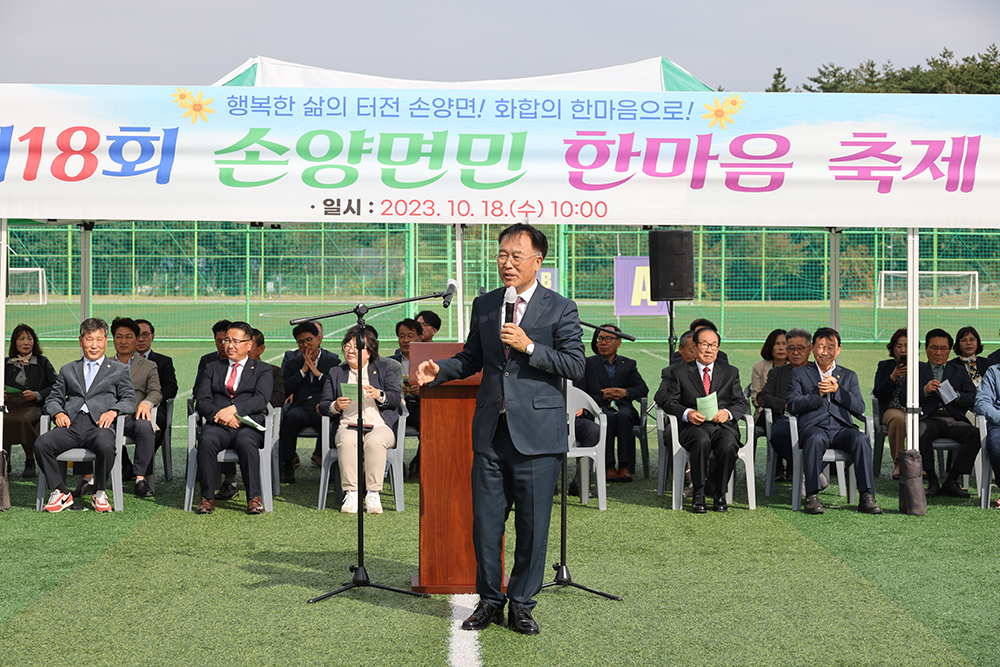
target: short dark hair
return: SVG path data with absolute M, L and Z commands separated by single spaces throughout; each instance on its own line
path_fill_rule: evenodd
M 212 330 L 213 334 L 224 333 L 230 329 L 233 322 L 226 320 L 220 320 L 213 325 Z
M 38 356 L 42 356 L 42 349 L 38 341 L 38 337 L 33 328 L 26 324 L 22 323 L 16 326 L 11 335 L 9 352 L 8 357 L 13 358 L 19 356 L 16 347 L 16 342 L 22 333 L 28 333 L 33 338 L 33 345 L 32 354 Z
M 700 337 L 703 331 L 710 331 L 717 336 L 718 343 L 721 345 L 721 334 L 714 329 L 708 327 L 704 327 L 699 329 L 694 332 L 694 340 L 696 344 L 700 344 Z
M 699 318 L 692 321 L 689 327 L 690 331 L 695 331 L 701 328 L 708 328 L 713 331 L 718 332 L 716 325 L 711 321 L 705 318 Z
M 840 335 L 838 331 L 830 327 L 821 327 L 817 329 L 813 335 L 812 342 L 814 344 L 821 339 L 833 339 L 837 341 L 838 346 L 842 345 Z
M 126 317 L 117 317 L 112 321 L 111 328 L 111 332 L 113 336 L 120 328 L 127 328 L 132 331 L 137 338 L 140 333 L 140 327 L 136 321 Z
M 599 354 L 597 346 L 597 339 L 601 333 L 606 333 L 608 332 L 603 332 L 599 329 L 595 329 L 592 339 L 591 348 L 595 355 Z M 621 329 L 613 324 L 603 324 L 599 325 L 604 329 L 610 329 L 616 332 L 621 333 Z
M 973 334 L 977 341 L 977 348 L 975 354 L 977 355 L 982 353 L 984 348 L 980 336 L 975 328 L 971 326 L 961 327 L 955 336 L 954 351 L 957 355 L 961 355 L 959 341 L 970 333 Z
M 515 223 L 502 230 L 498 237 L 498 244 L 502 244 L 507 238 L 515 238 L 522 233 L 528 234 L 533 248 L 541 255 L 543 259 L 547 256 L 548 246 L 547 238 L 544 233 L 534 226 L 527 223 Z
M 138 318 L 134 320 L 138 325 L 145 324 L 150 328 L 150 333 L 155 336 L 155 328 L 153 324 L 149 320 L 145 319 Z
M 379 357 L 378 352 L 378 335 L 377 330 L 372 327 L 368 326 L 365 329 L 365 346 L 368 351 L 370 361 L 377 361 Z M 345 347 L 348 342 L 356 341 L 358 332 L 358 326 L 354 325 L 346 332 L 342 340 L 341 347 Z
M 227 332 L 230 330 L 239 330 L 245 335 L 247 339 L 252 339 L 254 330 L 248 323 L 240 321 L 230 322 L 226 330 Z
M 395 324 L 395 332 L 398 337 L 401 325 L 414 330 L 419 337 L 423 332 L 423 326 L 414 319 L 409 318 L 405 318 Z
M 691 330 L 688 330 L 679 337 L 678 344 L 679 347 L 684 347 L 687 341 L 694 337 L 695 332 Z
M 778 328 L 771 331 L 765 341 L 761 349 L 761 358 L 765 360 L 773 360 L 773 349 L 779 336 L 787 334 L 786 330 Z
M 252 337 L 255 345 L 260 346 L 264 346 L 265 342 L 264 334 L 258 328 L 252 328 Z
M 436 329 L 441 329 L 442 321 L 438 314 L 430 310 L 424 310 L 417 313 L 414 319 L 417 319 L 422 317 L 425 323 Z
M 300 335 L 306 334 L 310 334 L 316 337 L 319 337 L 319 330 L 317 326 L 314 322 L 304 322 L 295 327 L 292 332 L 293 338 L 297 340 Z
M 106 321 L 100 318 L 88 318 L 81 322 L 79 329 L 80 337 L 96 331 L 102 331 L 106 338 L 110 332 Z
M 925 339 L 925 347 L 929 347 L 932 338 L 946 338 L 948 342 L 948 347 L 953 349 L 955 342 L 951 334 L 944 330 L 939 328 L 935 328 L 927 332 Z
M 891 358 L 894 358 L 894 349 L 901 337 L 907 337 L 907 328 L 900 328 L 895 331 L 886 347 Z

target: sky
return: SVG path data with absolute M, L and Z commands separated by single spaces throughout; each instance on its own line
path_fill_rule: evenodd
M 852 68 L 866 60 L 903 66 L 921 65 L 947 47 L 959 57 L 978 54 L 1000 39 L 1000 3 L 995 0 L 837 0 L 825 3 L 796 0 L 732 0 L 722 3 L 663 0 L 508 0 L 501 2 L 438 0 L 280 0 L 175 0 L 171 2 L 110 0 L 0 0 L 0 83 L 206 85 L 216 81 L 255 54 L 320 67 L 391 77 L 447 81 L 516 78 L 600 68 L 665 55 L 712 87 L 733 91 L 760 91 L 769 86 L 776 67 L 782 68 L 790 88 L 803 84 L 826 62 Z

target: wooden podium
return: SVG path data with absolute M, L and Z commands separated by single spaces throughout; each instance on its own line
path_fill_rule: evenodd
M 421 389 L 421 448 L 419 574 L 412 577 L 412 591 L 434 594 L 475 593 L 476 563 L 472 540 L 472 503 L 471 472 L 473 456 L 471 427 L 481 373 L 471 377 Z M 410 353 L 411 381 L 415 381 L 416 369 L 423 360 L 450 358 L 462 349 L 462 343 L 412 343 Z

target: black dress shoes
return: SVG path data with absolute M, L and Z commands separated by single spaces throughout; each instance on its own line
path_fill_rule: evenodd
M 280 482 L 289 484 L 291 483 L 295 483 L 294 462 L 290 461 L 288 462 L 283 462 L 282 465 L 280 477 Z
M 883 512 L 882 508 L 878 505 L 873 494 L 869 491 L 865 491 L 861 496 L 858 508 L 859 512 L 870 514 L 882 514 Z
M 728 512 L 728 505 L 725 496 L 721 495 L 714 498 L 713 510 L 717 512 Z
M 215 500 L 224 501 L 236 498 L 239 494 L 238 486 L 236 482 L 231 482 L 229 483 L 223 483 L 215 495 Z
M 802 509 L 803 513 L 815 515 L 824 513 L 824 510 L 818 499 L 817 494 L 808 494 L 805 499 Z
M 487 628 L 492 622 L 502 626 L 504 618 L 503 609 L 504 604 L 496 605 L 492 604 L 481 599 L 470 617 L 463 621 L 462 626 L 462 630 L 481 630 Z
M 707 508 L 706 506 L 704 494 L 694 494 L 692 501 L 692 513 L 702 514 L 707 513 Z
M 154 494 L 147 480 L 144 478 L 137 481 L 134 488 L 134 496 L 141 498 L 145 498 L 152 497 Z
M 953 480 L 945 483 L 941 488 L 939 492 L 943 495 L 959 498 L 969 498 L 971 493 L 961 487 L 957 480 Z
M 508 621 L 508 627 L 516 632 L 526 635 L 536 635 L 540 632 L 537 623 L 533 618 L 529 608 L 519 605 L 511 603 L 509 608 Z
M 937 476 L 932 477 L 928 476 L 928 485 L 925 493 L 926 497 L 935 497 L 941 495 L 941 489 Z

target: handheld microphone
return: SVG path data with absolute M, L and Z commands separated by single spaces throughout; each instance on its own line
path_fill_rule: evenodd
M 517 297 L 516 287 L 512 285 L 507 288 L 504 296 L 505 310 L 505 323 L 513 323 L 515 304 Z
M 449 308 L 451 304 L 458 285 L 456 280 L 450 278 L 448 281 L 446 290 L 443 296 L 443 308 Z

